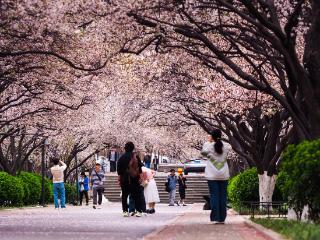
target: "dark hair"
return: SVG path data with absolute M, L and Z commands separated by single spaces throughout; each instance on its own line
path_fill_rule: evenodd
M 83 170 L 80 175 L 83 176 L 85 176 L 85 172 Z
M 222 133 L 221 130 L 217 129 L 216 129 L 212 131 L 211 134 L 212 137 L 215 142 L 214 147 L 216 153 L 221 154 L 223 153 L 223 144 L 221 140 Z
M 175 169 L 171 169 L 170 172 L 175 172 Z
M 58 157 L 51 157 L 50 159 L 51 163 L 52 161 L 54 165 L 58 165 L 60 160 L 59 159 Z
M 134 142 L 128 142 L 124 145 L 126 146 L 124 147 L 126 152 L 133 152 L 133 151 L 135 147 L 133 143 Z

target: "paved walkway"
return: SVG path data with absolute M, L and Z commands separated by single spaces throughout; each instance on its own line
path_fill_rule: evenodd
M 237 215 L 231 210 L 228 212 L 228 216 L 225 225 L 215 225 L 209 222 L 210 216 L 209 218 L 210 211 L 202 211 L 200 205 L 195 205 L 181 216 L 177 217 L 174 221 L 155 232 L 145 237 L 144 240 L 160 240 L 164 239 L 187 240 L 196 240 L 194 239 L 209 240 L 270 240 L 275 239 L 270 237 L 248 224 L 246 219 L 244 217 Z
M 225 225 L 214 225 L 209 222 L 209 211 L 202 211 L 202 204 L 196 204 L 185 207 L 169 207 L 163 204 L 157 205 L 157 213 L 139 218 L 134 217 L 124 218 L 121 216 L 120 203 L 110 203 L 105 205 L 102 209 L 95 210 L 90 207 L 69 207 L 64 211 L 55 211 L 52 206 L 45 208 L 34 208 L 7 210 L 0 210 L 0 235 L 1 240 L 79 240 L 89 239 L 92 240 L 115 239 L 119 240 L 124 239 L 139 239 L 154 240 L 161 239 L 168 240 L 175 239 L 194 240 L 199 239 L 203 240 L 207 239 L 216 240 L 271 240 L 267 236 L 246 224 L 244 218 L 233 214 L 229 212 L 228 219 Z

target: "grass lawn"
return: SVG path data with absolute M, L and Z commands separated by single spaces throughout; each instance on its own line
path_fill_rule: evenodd
M 303 222 L 285 220 L 273 219 L 260 219 L 256 218 L 254 219 L 250 219 L 254 222 L 260 224 L 265 227 L 273 230 L 281 234 L 290 239 L 295 240 L 320 240 L 320 224 L 303 223 Z

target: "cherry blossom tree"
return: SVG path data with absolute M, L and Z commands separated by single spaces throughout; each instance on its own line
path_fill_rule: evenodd
M 303 139 L 313 139 L 319 137 L 320 132 L 318 123 L 320 119 L 319 114 L 318 85 L 318 44 L 316 44 L 319 34 L 316 30 L 319 25 L 318 15 L 320 7 L 318 1 L 244 1 L 240 0 L 230 1 L 223 0 L 209 1 L 183 1 L 169 0 L 167 1 L 146 1 L 130 11 L 128 15 L 135 19 L 140 32 L 123 46 L 123 51 L 139 54 L 152 46 L 159 52 L 175 54 L 176 49 L 182 50 L 202 61 L 203 65 L 213 70 L 225 79 L 249 90 L 256 90 L 271 96 L 289 113 L 293 121 L 295 132 L 295 141 Z

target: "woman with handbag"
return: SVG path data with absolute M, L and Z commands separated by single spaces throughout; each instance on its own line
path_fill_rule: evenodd
M 221 141 L 222 132 L 218 129 L 212 131 L 208 142 L 204 143 L 201 153 L 207 161 L 207 165 L 205 169 L 205 176 L 207 180 L 210 194 L 210 201 L 211 209 L 210 220 L 215 224 L 224 224 L 226 218 L 227 212 L 226 206 L 227 202 L 227 188 L 228 180 L 230 176 L 229 171 L 227 160 L 227 156 L 231 147 L 228 143 Z
M 96 206 L 98 202 L 98 208 L 102 208 L 101 207 L 102 199 L 102 193 L 104 192 L 103 181 L 105 176 L 103 175 L 105 174 L 101 167 L 101 164 L 98 162 L 96 162 L 95 168 L 92 172 L 91 177 L 91 181 L 93 192 L 93 208 L 95 209 L 97 208 Z M 98 200 L 97 202 L 97 198 L 98 196 Z
M 150 208 L 145 211 L 150 214 L 156 213 L 155 212 L 155 204 L 160 201 L 159 195 L 156 183 L 154 177 L 156 172 L 148 168 L 144 167 L 142 167 L 142 172 L 140 176 L 140 183 L 144 188 L 144 194 L 145 200 L 149 207 Z

